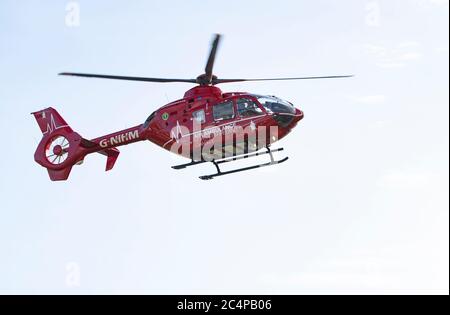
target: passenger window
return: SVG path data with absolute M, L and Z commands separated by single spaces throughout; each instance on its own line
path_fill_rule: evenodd
M 237 108 L 240 116 L 244 118 L 246 117 L 250 117 L 260 115 L 264 114 L 263 113 L 262 109 L 253 101 L 249 99 L 242 98 L 237 100 Z
M 192 114 L 194 120 L 199 123 L 202 124 L 206 122 L 206 119 L 204 110 L 198 110 Z
M 226 120 L 234 118 L 235 114 L 234 113 L 234 108 L 232 100 L 224 103 L 218 104 L 213 106 L 213 113 L 214 119 L 218 121 L 221 120 Z

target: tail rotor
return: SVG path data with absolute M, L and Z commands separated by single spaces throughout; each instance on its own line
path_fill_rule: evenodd
M 66 161 L 69 156 L 69 152 L 70 146 L 69 140 L 65 137 L 61 135 L 59 135 L 51 138 L 48 143 L 46 147 L 45 154 L 47 161 L 54 165 L 58 165 L 62 164 Z

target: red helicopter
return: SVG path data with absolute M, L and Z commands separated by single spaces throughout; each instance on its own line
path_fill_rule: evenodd
M 200 75 L 195 79 L 171 79 L 119 76 L 78 73 L 60 73 L 60 75 L 70 76 L 164 83 L 180 82 L 198 84 L 186 92 L 183 98 L 165 105 L 151 114 L 144 123 L 131 128 L 89 140 L 84 138 L 72 129 L 55 109 L 50 107 L 33 113 L 43 134 L 34 156 L 36 162 L 47 169 L 51 180 L 56 181 L 67 180 L 74 165 L 81 165 L 88 154 L 99 153 L 107 157 L 106 172 L 113 168 L 120 152 L 117 147 L 141 141 L 148 140 L 165 149 L 190 159 L 192 162 L 172 167 L 177 170 L 196 165 L 209 162 L 213 163 L 217 169 L 217 173 L 199 177 L 205 181 L 216 177 L 273 165 L 285 162 L 288 158 L 275 160 L 273 153 L 283 151 L 283 148 L 271 149 L 271 144 L 285 137 L 305 115 L 291 103 L 274 96 L 266 96 L 249 93 L 235 92 L 223 93 L 216 85 L 224 83 L 242 82 L 347 78 L 352 76 L 335 76 L 257 79 L 221 79 L 213 74 L 213 66 L 222 35 L 217 34 L 212 43 L 204 74 Z M 270 161 L 266 163 L 222 172 L 220 165 L 234 161 L 255 157 L 262 155 L 270 155 Z

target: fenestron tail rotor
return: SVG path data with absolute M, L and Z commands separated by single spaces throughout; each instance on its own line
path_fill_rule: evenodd
M 70 144 L 68 139 L 61 135 L 53 137 L 48 143 L 46 147 L 45 154 L 47 161 L 54 165 L 58 165 L 65 162 L 69 155 L 69 150 Z
M 205 86 L 210 85 L 214 85 L 226 83 L 247 82 L 276 81 L 301 80 L 333 79 L 351 78 L 353 75 L 318 76 L 297 77 L 285 78 L 268 78 L 246 79 L 220 79 L 216 76 L 213 73 L 214 64 L 216 56 L 222 36 L 220 34 L 216 34 L 212 42 L 210 51 L 206 66 L 205 67 L 205 73 L 200 75 L 195 79 L 164 78 L 137 77 L 131 76 L 118 76 L 114 75 L 92 74 L 83 73 L 63 72 L 58 75 L 94 78 L 111 79 L 120 80 L 161 83 L 194 83 Z

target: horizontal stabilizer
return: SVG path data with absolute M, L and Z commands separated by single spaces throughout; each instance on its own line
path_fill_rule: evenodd
M 97 152 L 101 154 L 107 156 L 106 168 L 105 171 L 107 171 L 111 170 L 114 166 L 117 159 L 120 153 L 120 151 L 116 148 L 109 148 L 104 150 L 99 151 Z M 98 144 L 89 140 L 83 138 L 81 141 L 81 145 L 86 148 L 93 148 L 98 146 Z
M 120 151 L 116 148 L 110 148 L 112 149 L 107 149 L 99 152 L 99 153 L 107 156 L 106 168 L 105 171 L 108 171 L 112 169 L 113 168 L 120 153 Z

